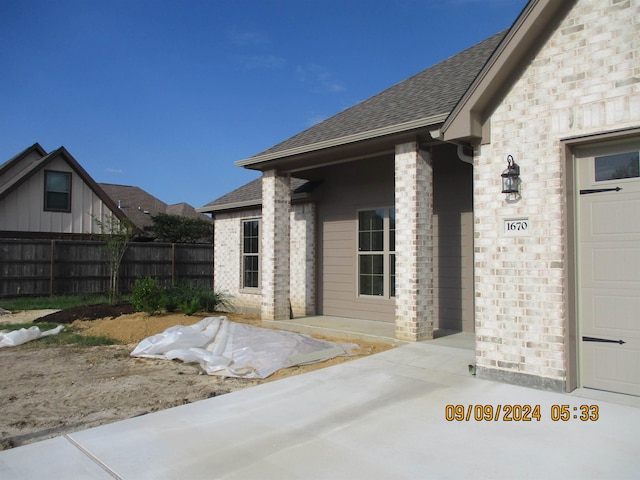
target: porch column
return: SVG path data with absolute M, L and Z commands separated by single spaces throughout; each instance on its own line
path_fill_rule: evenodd
M 289 264 L 290 256 L 290 176 L 279 176 L 275 170 L 264 171 L 262 178 L 262 223 L 261 246 L 261 315 L 263 320 L 283 320 L 290 318 L 290 268 Z
M 396 219 L 396 298 L 395 323 L 396 339 L 406 341 L 419 341 L 433 338 L 433 274 L 434 276 L 432 231 L 433 225 L 433 175 L 430 153 L 419 150 L 418 142 L 411 142 L 395 146 L 395 197 Z

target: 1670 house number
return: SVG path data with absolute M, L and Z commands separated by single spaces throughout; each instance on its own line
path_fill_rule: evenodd
M 529 225 L 529 220 L 526 218 L 519 219 L 504 219 L 504 233 L 508 235 L 524 235 L 528 233 Z

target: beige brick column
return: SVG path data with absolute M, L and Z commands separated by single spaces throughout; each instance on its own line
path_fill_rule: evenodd
M 261 314 L 263 320 L 281 320 L 290 318 L 290 308 L 289 304 L 290 288 L 290 182 L 289 176 L 279 176 L 275 170 L 270 170 L 263 173 L 262 180 L 262 201 L 261 268 L 261 291 L 262 295 Z
M 396 311 L 395 315 L 396 339 L 406 341 L 418 341 L 433 338 L 433 249 L 432 230 L 433 202 L 432 169 L 430 154 L 420 150 L 416 141 L 395 146 L 395 196 L 396 218 Z

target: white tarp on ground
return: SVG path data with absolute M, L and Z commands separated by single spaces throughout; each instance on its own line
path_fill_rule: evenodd
M 5 347 L 10 347 L 15 346 L 44 337 L 59 334 L 64 328 L 63 324 L 53 329 L 43 332 L 36 325 L 27 329 L 23 328 L 13 331 L 8 331 L 4 330 L 0 331 L 0 348 Z
M 291 332 L 265 329 L 231 321 L 224 317 L 208 317 L 193 325 L 170 327 L 162 333 L 147 338 L 140 342 L 130 355 L 136 357 L 176 359 L 191 363 L 198 362 L 207 374 L 231 377 L 256 378 L 265 378 L 280 369 L 302 364 L 326 360 L 337 356 L 348 355 L 348 351 L 359 346 L 352 344 L 342 344 L 316 339 L 309 336 Z

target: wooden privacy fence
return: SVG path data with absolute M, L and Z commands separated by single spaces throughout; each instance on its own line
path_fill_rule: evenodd
M 110 270 L 104 259 L 104 242 L 88 241 L 0 239 L 0 298 L 27 296 L 38 296 L 88 294 L 106 294 L 109 290 Z M 213 288 L 213 250 L 210 244 L 149 243 L 129 243 L 120 268 L 120 293 L 128 293 L 136 278 L 147 276 L 156 278 L 164 287 L 183 282 L 200 287 Z

